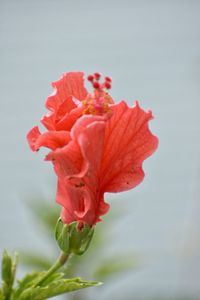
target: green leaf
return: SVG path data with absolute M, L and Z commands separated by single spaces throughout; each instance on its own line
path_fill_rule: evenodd
M 10 296 L 12 292 L 12 287 L 15 279 L 15 275 L 18 261 L 18 256 L 16 252 L 13 260 L 6 250 L 4 250 L 2 257 L 2 282 L 3 280 L 2 289 L 3 290 L 2 293 L 4 298 L 6 299 L 10 299 Z
M 30 288 L 24 291 L 21 295 L 18 300 L 42 300 L 50 298 L 59 295 L 70 292 L 85 288 L 92 286 L 97 286 L 101 284 L 101 283 L 93 281 L 86 281 L 82 280 L 79 278 L 75 278 L 71 279 L 63 279 L 57 280 L 44 287 L 40 287 Z
M 4 300 L 4 297 L 2 289 L 0 289 L 0 300 Z
M 7 251 L 5 250 L 4 250 L 2 258 L 2 279 L 9 287 L 12 281 L 12 258 L 9 256 Z
M 53 274 L 47 278 L 46 278 L 44 282 L 43 281 L 41 285 L 40 283 L 40 286 L 46 286 L 50 284 L 50 283 L 58 280 L 62 278 L 63 278 L 64 274 L 65 273 L 55 273 Z M 43 275 L 40 277 L 43 277 L 46 272 L 44 272 L 40 275 Z M 38 283 L 38 278 L 37 281 Z
M 18 299 L 21 294 L 26 290 L 34 286 L 36 282 L 42 278 L 46 272 L 32 272 L 34 273 L 27 274 L 22 280 L 18 281 L 18 287 L 15 289 L 14 294 L 14 298 Z M 52 282 L 56 280 L 56 281 L 62 278 L 64 274 L 62 273 L 53 273 L 49 278 L 45 280 L 44 284 L 41 286 L 45 286 Z
M 43 277 L 46 272 L 33 272 L 31 273 L 26 275 L 22 280 L 18 280 L 18 285 L 16 289 L 14 291 L 14 299 L 18 299 L 21 294 L 26 290 L 31 288 L 32 287 Z M 52 282 L 56 280 L 56 281 L 62 278 L 65 275 L 62 273 L 55 273 L 45 280 L 45 282 L 40 286 L 45 286 Z
M 19 259 L 19 256 L 17 252 L 16 253 L 15 251 L 14 256 L 12 263 L 12 277 L 11 286 L 13 286 L 15 279 L 17 267 Z
M 14 299 L 18 299 L 19 295 L 26 289 L 31 286 L 35 278 L 37 278 L 39 276 L 40 272 L 33 272 L 31 273 L 26 275 L 22 280 L 18 280 L 18 285 L 14 292 Z
M 95 277 L 101 280 L 105 279 L 105 278 L 113 276 L 125 271 L 127 271 L 134 268 L 138 265 L 138 262 L 132 257 L 128 257 L 128 256 L 124 259 L 123 257 L 119 257 L 115 256 L 117 257 L 107 258 L 105 261 L 101 262 L 100 266 L 97 268 L 94 274 Z

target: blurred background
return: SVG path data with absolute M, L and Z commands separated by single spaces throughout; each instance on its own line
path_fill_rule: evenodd
M 103 278 L 104 286 L 81 291 L 82 295 L 90 299 L 119 299 L 131 300 L 160 299 L 200 299 L 200 189 L 199 185 L 200 173 L 200 120 L 199 116 L 200 106 L 200 29 L 200 1 L 196 0 L 160 0 L 126 0 L 120 1 L 40 0 L 0 0 L 0 134 L 1 138 L 0 173 L 0 251 L 7 249 L 55 258 L 58 252 L 53 241 L 53 234 L 47 234 L 44 229 L 45 225 L 38 220 L 45 217 L 33 213 L 38 205 L 51 205 L 55 210 L 54 201 L 56 186 L 56 180 L 51 164 L 42 161 L 45 151 L 35 154 L 29 150 L 26 139 L 26 134 L 33 125 L 37 125 L 41 117 L 45 112 L 44 101 L 52 91 L 50 83 L 58 79 L 63 72 L 72 71 L 83 71 L 87 74 L 98 71 L 113 78 L 112 96 L 117 102 L 124 99 L 131 105 L 137 98 L 143 108 L 152 110 L 155 118 L 151 123 L 151 130 L 159 137 L 160 143 L 157 153 L 143 164 L 146 175 L 144 182 L 132 191 L 114 195 L 106 194 L 106 199 L 111 205 L 111 211 L 98 226 L 102 240 L 96 251 L 87 254 L 85 271 L 96 269 L 101 259 L 105 258 L 104 262 L 120 256 L 122 261 L 130 257 L 130 266 Z M 19 270 L 18 277 L 24 274 L 25 266 Z M 85 279 L 95 279 L 95 275 L 87 275 Z M 48 214 L 48 209 L 43 208 L 38 210 Z

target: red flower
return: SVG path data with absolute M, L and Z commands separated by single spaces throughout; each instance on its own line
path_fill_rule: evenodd
M 73 73 L 65 73 L 59 81 L 53 83 L 54 93 L 46 99 L 46 107 L 50 110 L 50 114 L 44 116 L 41 122 L 44 124 L 48 131 L 41 134 L 38 127 L 34 127 L 27 136 L 30 146 L 33 151 L 37 150 L 42 146 L 49 147 L 52 151 L 46 156 L 45 160 L 52 161 L 56 173 L 58 178 L 57 197 L 57 202 L 63 207 L 61 216 L 64 223 L 70 223 L 74 221 L 78 221 L 93 225 L 100 220 L 100 216 L 108 212 L 109 206 L 104 200 L 104 192 L 119 192 L 128 190 L 139 184 L 144 179 L 144 173 L 142 167 L 143 161 L 155 151 L 158 144 L 158 140 L 150 131 L 148 127 L 148 123 L 152 118 L 152 112 L 146 112 L 140 108 L 138 102 L 131 109 L 123 100 L 116 105 L 105 89 L 111 88 L 111 81 L 106 80 L 103 84 L 99 84 L 99 79 L 92 75 L 88 77 L 94 88 L 94 92 L 90 95 L 84 87 L 83 77 L 83 73 L 77 72 Z

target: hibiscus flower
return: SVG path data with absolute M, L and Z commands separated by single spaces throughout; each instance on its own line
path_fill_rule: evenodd
M 62 207 L 61 217 L 64 224 L 68 224 L 75 221 L 93 226 L 100 221 L 100 217 L 108 212 L 109 206 L 104 200 L 104 193 L 109 192 L 120 192 L 129 190 L 141 183 L 144 177 L 144 172 L 142 168 L 143 161 L 157 149 L 158 139 L 149 131 L 148 123 L 152 118 L 151 111 L 145 112 L 136 101 L 133 107 L 129 107 L 124 100 L 116 104 L 108 92 L 111 87 L 112 81 L 110 77 L 105 77 L 104 82 L 100 84 L 101 74 L 97 73 L 87 76 L 93 87 L 93 92 L 89 93 L 84 86 L 84 73 L 80 72 L 65 73 L 58 81 L 51 83 L 54 89 L 53 94 L 46 99 L 46 107 L 50 112 L 42 118 L 41 122 L 48 130 L 42 134 L 36 126 L 27 135 L 29 144 L 32 150 L 36 151 L 43 146 L 52 150 L 46 155 L 45 160 L 52 162 L 58 179 L 56 200 Z

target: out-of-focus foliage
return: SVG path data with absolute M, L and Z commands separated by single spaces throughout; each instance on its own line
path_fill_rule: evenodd
M 123 253 L 119 256 L 119 254 L 113 255 L 107 254 L 107 247 L 112 241 L 109 235 L 109 228 L 115 227 L 115 220 L 117 220 L 118 213 L 116 212 L 110 212 L 107 216 L 106 221 L 96 225 L 94 237 L 87 252 L 80 257 L 75 255 L 71 257 L 70 262 L 62 270 L 66 278 L 72 277 L 78 274 L 84 275 L 87 279 L 92 276 L 93 279 L 105 282 L 109 279 L 114 280 L 118 276 L 123 274 L 126 276 L 125 272 L 132 271 L 138 266 L 139 262 L 131 252 L 131 254 Z M 54 239 L 55 226 L 60 214 L 60 210 L 59 206 L 48 204 L 48 202 L 43 199 L 37 201 L 34 199 L 30 204 L 31 211 L 33 214 L 35 221 L 40 224 L 52 244 L 49 252 L 51 256 L 29 252 L 24 252 L 20 257 L 23 262 L 26 266 L 40 270 L 48 269 L 51 265 L 58 253 L 58 248 L 55 240 Z M 181 296 L 167 297 L 163 295 L 153 297 L 151 295 L 140 300 L 199 300 L 200 298 Z M 91 290 L 89 295 L 81 292 L 78 292 L 65 295 L 66 299 L 73 300 L 88 300 L 93 299 Z M 130 298 L 124 300 L 132 300 L 131 295 Z M 101 288 L 105 288 L 106 284 L 101 287 Z
M 18 256 L 19 255 L 15 254 L 13 259 L 5 249 L 2 256 L 1 273 L 2 284 L 0 290 L 0 300 L 43 300 L 48 299 L 55 296 L 75 291 L 89 287 L 97 286 L 101 284 L 100 282 L 83 280 L 79 277 L 67 279 L 62 277 L 66 274 L 62 273 L 50 273 L 47 271 L 37 272 L 33 272 L 29 274 L 26 274 L 24 278 L 17 281 L 15 285 L 16 278 L 15 278 L 18 261 Z
M 106 281 L 104 280 L 112 279 L 124 272 L 132 270 L 138 265 L 138 262 L 132 254 L 122 253 L 119 257 L 119 254 L 113 255 L 107 255 L 107 249 L 112 241 L 108 236 L 109 228 L 116 225 L 114 223 L 117 218 L 116 213 L 110 213 L 105 222 L 97 225 L 95 229 L 95 233 L 93 239 L 87 252 L 80 257 L 75 255 L 71 257 L 70 262 L 62 270 L 64 273 L 66 278 L 75 276 L 78 274 L 84 275 L 87 279 L 91 277 L 95 280 Z M 40 223 L 42 228 L 44 228 L 48 236 L 52 242 L 52 247 L 49 252 L 53 254 L 55 252 L 55 257 L 48 257 L 47 254 L 37 254 L 30 252 L 25 252 L 21 255 L 23 262 L 26 266 L 40 270 L 46 269 L 50 267 L 58 252 L 58 248 L 54 236 L 55 226 L 60 214 L 60 209 L 58 206 L 49 204 L 46 200 L 35 200 L 31 202 L 30 207 L 36 221 Z M 67 295 L 67 299 L 74 300 L 85 300 L 83 293 L 74 294 Z M 87 300 L 89 300 L 88 295 L 87 296 Z

